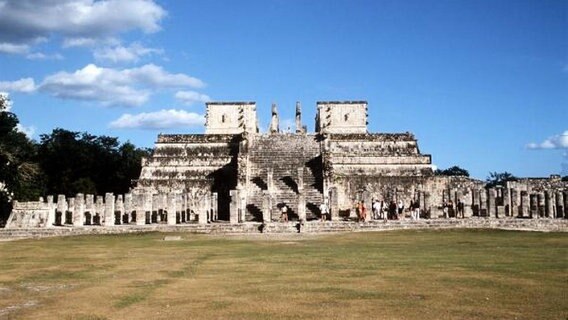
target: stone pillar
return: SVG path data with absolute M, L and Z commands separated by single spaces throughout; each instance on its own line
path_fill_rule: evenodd
M 154 198 L 152 194 L 153 193 L 145 193 L 143 198 L 144 202 L 144 212 L 143 219 L 144 219 L 142 224 L 151 224 L 152 222 L 151 218 L 154 205 Z
M 568 219 L 568 191 L 564 191 L 563 195 L 564 203 L 563 210 L 564 208 L 564 218 L 567 219 Z
M 211 221 L 217 221 L 218 219 L 218 194 L 217 192 L 213 192 L 211 195 Z
M 301 119 L 301 106 L 300 102 L 296 102 L 296 115 L 295 120 L 296 132 L 297 134 L 304 133 Z
M 105 213 L 104 201 L 104 197 L 102 196 L 96 196 L 95 201 L 95 210 L 98 215 L 98 224 L 103 225 L 104 221 Z
M 133 195 L 134 212 L 136 220 L 135 219 L 136 225 L 145 225 L 146 223 L 146 200 L 147 194 L 145 193 L 137 193 Z
M 529 195 L 530 201 L 530 217 L 533 218 L 539 218 L 538 211 L 538 199 L 537 194 L 531 194 Z
M 181 211 L 181 215 L 180 222 L 183 223 L 187 222 L 188 218 L 187 214 L 188 210 L 188 203 L 187 194 L 182 194 L 181 197 L 181 202 L 182 207 L 180 211 Z
M 510 213 L 511 211 L 511 216 L 514 217 L 520 216 L 519 207 L 520 204 L 519 193 L 517 189 L 511 189 L 510 193 L 511 201 L 511 208 Z
M 464 207 L 464 216 L 465 218 L 469 218 L 473 216 L 472 206 L 473 202 L 473 194 L 471 189 L 467 189 L 464 193 L 463 197 Z
M 497 217 L 496 212 L 496 190 L 492 188 L 488 190 L 488 199 L 487 203 L 488 215 L 489 218 L 493 218 Z
M 66 222 L 66 214 L 68 209 L 68 205 L 66 200 L 65 195 L 58 195 L 57 198 L 56 211 L 60 213 L 61 215 L 61 222 L 60 220 L 61 225 L 64 225 Z
M 273 171 L 272 168 L 268 168 L 267 171 L 267 190 L 270 192 L 272 192 L 274 189 L 273 175 Z
M 269 191 L 264 189 L 263 194 L 263 203 L 262 207 L 263 217 L 263 222 L 266 223 L 271 222 L 272 214 L 272 199 Z
M 563 194 L 561 191 L 557 191 L 556 194 L 555 201 L 556 199 L 556 216 L 557 218 L 561 218 L 564 217 L 564 199 Z
M 133 221 L 132 213 L 134 210 L 133 206 L 132 195 L 131 193 L 128 193 L 124 195 L 124 212 L 127 218 L 127 222 L 125 222 L 129 224 Z
M 175 225 L 176 223 L 177 202 L 177 195 L 174 193 L 169 193 L 167 196 L 167 224 L 170 225 Z
M 298 201 L 297 205 L 298 211 L 298 216 L 300 221 L 306 221 L 306 203 L 304 191 L 304 169 L 305 168 L 301 167 L 297 169 L 297 177 L 298 197 Z
M 239 190 L 230 190 L 230 199 L 231 197 L 230 206 L 229 219 L 231 224 L 236 224 L 239 222 L 239 218 L 238 213 L 239 215 L 240 201 L 240 194 Z
M 480 216 L 487 217 L 491 216 L 489 214 L 489 212 L 487 206 L 488 205 L 488 201 L 487 190 L 483 189 L 480 189 L 479 193 L 480 195 Z
M 205 194 L 207 195 L 204 195 L 201 201 L 201 205 L 199 209 L 198 216 L 198 223 L 201 224 L 207 224 L 208 222 L 208 216 L 210 213 L 210 205 L 209 207 L 210 195 Z
M 329 190 L 329 207 L 331 219 L 333 221 L 338 221 L 339 219 L 339 210 L 338 195 L 336 187 L 331 187 Z
M 242 190 L 240 192 L 239 211 L 239 216 L 238 221 L 241 222 L 246 222 L 246 192 Z
M 67 211 L 69 212 L 70 218 L 70 224 L 74 225 L 74 219 L 73 221 L 75 209 L 75 198 L 69 198 L 68 201 L 68 207 Z
M 481 210 L 480 191 L 477 189 L 473 189 L 471 190 L 472 196 L 472 215 L 479 217 L 481 216 Z
M 540 192 L 537 194 L 538 204 L 538 213 L 539 217 L 545 217 L 545 201 L 544 192 Z
M 73 225 L 77 227 L 82 226 L 84 225 L 84 221 L 85 203 L 84 195 L 82 193 L 78 193 L 75 198 L 75 208 L 73 214 Z
M 94 217 L 96 213 L 96 209 L 94 201 L 94 195 L 90 194 L 88 194 L 85 196 L 86 202 L 85 201 L 86 212 L 90 213 L 89 214 L 89 219 L 88 224 L 94 225 Z M 87 223 L 87 221 L 84 222 Z
M 56 206 L 53 202 L 53 197 L 52 195 L 48 195 L 46 198 L 48 211 L 46 226 L 48 227 L 52 227 L 55 223 Z
M 552 192 L 547 190 L 544 194 L 545 198 L 545 216 L 549 218 L 556 218 L 554 202 L 555 204 L 554 193 Z
M 505 216 L 509 217 L 512 216 L 511 207 L 511 203 L 510 192 L 509 188 L 505 187 L 502 191 L 503 203 L 504 208 L 504 212 Z
M 431 206 L 431 196 L 430 192 L 425 192 L 423 193 L 424 197 L 423 206 L 422 205 L 421 210 L 423 210 L 424 217 L 427 218 L 432 218 L 431 213 L 432 215 Z M 385 205 L 389 206 L 388 205 L 388 202 L 385 201 Z
M 521 207 L 520 212 L 520 216 L 524 218 L 528 217 L 532 217 L 530 213 L 530 197 L 527 191 L 521 191 L 520 194 L 521 201 L 520 206 Z
M 105 194 L 104 215 L 104 226 L 113 226 L 115 221 L 115 199 L 113 194 L 111 193 L 107 193 Z
M 115 212 L 118 213 L 118 224 L 122 224 L 124 223 L 125 207 L 124 209 L 123 195 L 118 195 L 116 196 L 115 205 Z M 115 218 L 115 222 L 116 224 L 116 220 Z M 128 222 L 129 221 L 125 222 L 128 223 Z
M 305 194 L 304 196 L 303 192 L 300 192 L 298 196 L 298 212 L 299 220 L 302 221 L 306 221 L 306 205 Z

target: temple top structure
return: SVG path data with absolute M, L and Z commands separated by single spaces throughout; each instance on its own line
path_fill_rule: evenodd
M 367 134 L 367 101 L 317 101 L 316 106 L 317 110 L 315 122 L 315 129 L 316 133 L 347 134 Z M 207 108 L 206 117 L 206 134 L 240 134 L 245 132 L 250 133 L 259 133 L 258 122 L 255 102 L 210 102 L 205 104 Z M 278 112 L 275 104 L 273 104 L 270 126 L 268 131 L 271 135 L 280 133 Z M 301 106 L 298 101 L 296 104 L 296 134 L 303 134 L 307 132 L 301 121 Z

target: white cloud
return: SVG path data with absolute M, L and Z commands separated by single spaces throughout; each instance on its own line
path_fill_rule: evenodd
M 529 149 L 568 149 L 568 129 L 562 133 L 557 135 L 552 136 L 540 143 L 530 143 L 525 146 Z
M 30 46 L 26 44 L 17 44 L 2 42 L 4 43 L 0 43 L 0 53 L 17 54 L 26 54 L 29 52 Z
M 163 49 L 147 48 L 138 43 L 134 43 L 127 47 L 121 46 L 107 47 L 99 48 L 94 51 L 94 55 L 95 59 L 105 61 L 110 61 L 115 63 L 126 62 L 135 62 L 139 61 L 141 57 L 154 54 L 163 54 Z
M 140 30 L 146 33 L 152 33 L 160 30 L 160 21 L 167 15 L 166 11 L 153 0 L 44 0 L 5 0 L 0 2 L 0 43 L 11 44 L 17 46 L 23 46 L 31 44 L 39 38 L 60 37 L 68 40 L 75 45 L 91 43 L 93 41 L 103 41 L 129 31 Z M 11 53 L 27 53 L 16 50 Z M 82 41 L 77 39 L 90 39 L 90 41 Z
M 90 64 L 72 73 L 62 72 L 47 76 L 37 88 L 41 91 L 59 98 L 100 102 L 106 106 L 138 106 L 147 102 L 151 94 L 165 88 L 199 88 L 205 85 L 201 80 L 181 73 L 174 74 L 166 72 L 159 66 L 148 64 L 140 67 L 128 69 L 117 69 L 100 67 Z M 9 91 L 10 87 L 4 88 L 0 84 L 0 89 Z
M 35 91 L 36 89 L 35 81 L 31 78 L 24 78 L 19 80 L 18 80 L 10 82 L 11 81 L 0 81 L 0 90 L 11 92 L 20 92 L 29 93 Z
M 63 44 L 63 48 L 76 47 L 94 47 L 98 45 L 112 46 L 119 45 L 120 41 L 115 37 L 99 38 L 73 37 L 75 38 L 68 38 L 64 39 Z
M 63 58 L 64 57 L 60 54 L 47 55 L 43 53 L 39 52 L 34 52 L 36 53 L 31 53 L 26 55 L 26 58 L 32 60 L 62 60 Z
M 212 100 L 211 99 L 208 95 L 207 95 L 194 91 L 179 91 L 175 93 L 175 98 L 182 102 L 182 103 L 186 105 L 190 105 L 196 103 L 204 103 Z
M 18 123 L 16 127 L 16 129 L 20 132 L 24 133 L 29 139 L 32 139 L 35 133 L 35 129 L 36 130 L 34 126 L 24 126 L 19 123 Z
M 157 129 L 161 129 L 181 127 L 194 127 L 203 126 L 205 122 L 204 116 L 196 113 L 192 113 L 181 110 L 170 109 L 168 110 L 161 110 L 156 112 L 142 113 L 133 115 L 131 114 L 125 114 L 116 120 L 110 123 L 109 127 L 123 129 L 128 128 Z

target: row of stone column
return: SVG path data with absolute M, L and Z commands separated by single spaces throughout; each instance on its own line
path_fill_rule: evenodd
M 116 196 L 111 193 L 107 193 L 103 196 L 78 194 L 74 197 L 67 198 L 63 195 L 58 195 L 56 203 L 53 196 L 48 196 L 46 205 L 48 210 L 46 226 L 59 225 L 69 225 L 78 226 L 98 224 L 105 226 L 111 226 L 123 224 L 129 224 L 142 225 L 154 223 L 165 223 L 171 225 L 195 221 L 201 224 L 218 220 L 218 193 L 207 194 L 194 202 L 189 194 L 173 193 L 163 194 L 139 193 L 131 193 Z
M 534 192 L 509 188 L 491 188 L 489 189 L 481 188 L 479 189 L 452 189 L 444 190 L 442 198 L 446 202 L 451 200 L 455 206 L 460 199 L 464 204 L 465 216 L 481 216 L 497 218 L 510 217 L 535 218 L 543 217 L 552 218 L 568 218 L 568 190 L 547 190 Z M 432 204 L 428 201 L 430 197 L 426 194 L 424 208 L 431 208 Z M 438 204 L 438 210 L 442 207 Z

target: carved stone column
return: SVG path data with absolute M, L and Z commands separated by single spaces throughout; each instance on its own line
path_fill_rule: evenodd
M 66 223 L 66 218 L 68 207 L 67 201 L 66 200 L 65 195 L 58 195 L 57 198 L 56 210 L 61 216 L 60 224 L 63 225 Z
M 521 201 L 521 205 L 520 203 L 521 208 L 520 212 L 520 216 L 525 218 L 528 217 L 532 217 L 530 213 L 530 197 L 527 191 L 521 191 L 520 193 Z
M 564 217 L 564 197 L 562 192 L 561 191 L 557 191 L 556 194 L 556 206 L 557 218 L 561 218 Z
M 263 193 L 263 206 L 262 210 L 263 214 L 263 222 L 266 223 L 271 222 L 272 214 L 272 198 L 270 193 L 268 190 L 264 190 Z
M 132 222 L 133 220 L 132 214 L 134 210 L 133 205 L 132 193 L 128 193 L 124 195 L 124 213 L 126 217 L 126 223 L 128 224 Z
M 73 214 L 73 225 L 77 227 L 83 226 L 84 224 L 85 201 L 84 196 L 82 193 L 78 193 L 75 198 L 75 208 Z
M 552 192 L 547 190 L 544 194 L 545 198 L 545 216 L 549 218 L 556 218 L 554 202 L 555 204 L 554 193 Z
M 539 218 L 538 209 L 538 198 L 537 194 L 531 194 L 529 195 L 530 201 L 530 217 L 533 218 Z
M 107 226 L 113 226 L 115 221 L 115 199 L 113 194 L 111 193 L 107 193 L 105 194 L 104 215 L 104 225 Z
M 488 200 L 487 205 L 488 203 L 488 217 L 493 218 L 497 217 L 496 210 L 496 190 L 493 188 L 492 188 L 488 190 Z
M 176 225 L 177 202 L 177 195 L 174 193 L 169 192 L 167 196 L 167 224 L 170 225 Z
M 90 225 L 94 224 L 94 217 L 96 213 L 96 209 L 94 199 L 94 195 L 88 193 L 85 197 L 85 205 L 86 211 L 89 214 L 88 221 L 86 217 L 85 224 L 90 224 Z
M 237 224 L 239 221 L 239 216 L 238 218 L 240 203 L 240 194 L 239 190 L 230 190 L 230 199 L 229 219 L 231 224 Z
M 297 176 L 298 198 L 298 202 L 297 204 L 299 220 L 302 221 L 306 221 L 306 202 L 304 192 L 304 169 L 305 168 L 301 167 L 297 169 Z
M 115 205 L 115 211 L 118 216 L 118 220 L 117 223 L 119 224 L 128 223 L 128 221 L 124 222 L 125 212 L 123 197 L 123 195 L 118 195 L 116 196 Z

